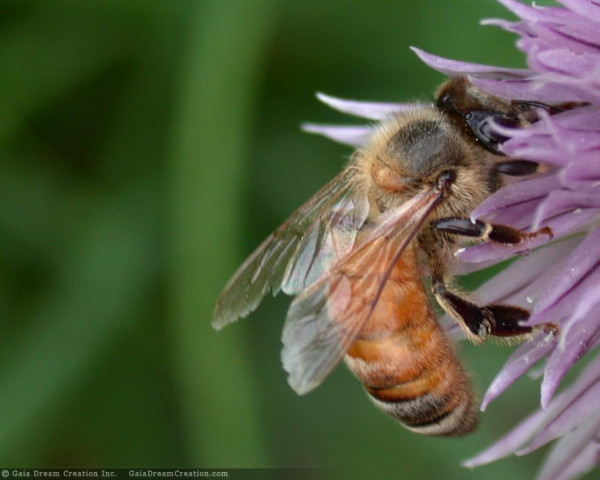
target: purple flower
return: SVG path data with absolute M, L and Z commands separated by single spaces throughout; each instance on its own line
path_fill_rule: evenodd
M 497 0 L 519 17 L 520 21 L 486 20 L 482 24 L 499 26 L 518 35 L 517 47 L 526 54 L 529 69 L 510 69 L 448 60 L 413 49 L 426 64 L 450 77 L 465 76 L 477 87 L 506 99 L 542 102 L 551 105 L 575 102 L 575 108 L 553 115 L 540 111 L 540 120 L 528 128 L 517 130 L 495 126 L 508 140 L 502 146 L 502 151 L 512 157 L 537 161 L 547 166 L 547 174 L 509 185 L 485 201 L 473 212 L 472 217 L 532 230 L 549 225 L 555 234 L 552 244 L 529 252 L 484 285 L 476 294 L 484 302 L 504 302 L 525 307 L 533 312 L 528 325 L 552 322 L 559 326 L 560 332 L 556 340 L 543 335 L 520 346 L 511 356 L 488 389 L 482 403 L 482 410 L 539 361 L 545 360 L 541 385 L 541 408 L 487 450 L 466 462 L 464 466 L 473 467 L 513 454 L 523 455 L 557 439 L 539 475 L 539 479 L 570 479 L 582 475 L 600 462 L 600 356 L 591 351 L 600 344 L 600 178 L 600 0 L 559 0 L 565 7 L 527 6 L 514 0 Z M 523 245 L 511 249 L 484 243 L 457 252 L 462 272 L 474 271 L 523 252 Z M 407 105 L 347 101 L 319 94 L 318 99 L 340 111 L 373 120 L 380 120 L 393 112 L 405 109 Z M 363 145 L 371 130 L 370 126 L 327 126 L 310 124 L 303 128 L 352 146 Z M 561 381 L 570 368 L 584 357 L 587 363 L 580 376 L 556 395 Z M 527 246 L 532 250 L 546 241 L 540 238 Z

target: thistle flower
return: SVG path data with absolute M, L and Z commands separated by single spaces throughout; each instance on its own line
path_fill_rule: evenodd
M 574 102 L 571 109 L 552 116 L 540 109 L 540 120 L 526 129 L 509 129 L 496 125 L 496 129 L 509 139 L 500 148 L 508 156 L 536 161 L 548 166 L 547 174 L 509 185 L 482 203 L 472 214 L 473 219 L 480 218 L 526 230 L 550 225 L 555 235 L 550 245 L 534 250 L 546 240 L 540 237 L 527 246 L 527 253 L 477 291 L 477 298 L 484 302 L 504 302 L 528 308 L 532 313 L 528 325 L 552 322 L 561 328 L 557 339 L 539 337 L 520 346 L 510 357 L 488 389 L 482 403 L 482 410 L 539 361 L 544 360 L 541 388 L 541 408 L 488 449 L 463 465 L 473 467 L 513 454 L 524 455 L 558 438 L 539 475 L 539 479 L 570 479 L 582 475 L 600 462 L 600 354 L 590 360 L 577 378 L 559 394 L 555 394 L 562 379 L 572 366 L 600 344 L 600 113 L 600 2 L 596 0 L 559 0 L 563 7 L 527 6 L 515 0 L 497 0 L 519 17 L 519 21 L 485 20 L 483 25 L 495 25 L 518 35 L 517 47 L 526 54 L 529 69 L 510 69 L 449 60 L 412 48 L 426 64 L 450 77 L 465 76 L 477 87 L 503 98 L 555 105 Z M 456 252 L 463 272 L 474 271 L 523 252 L 523 245 L 510 248 L 484 243 Z M 378 121 L 393 112 L 404 110 L 409 105 L 349 101 L 318 94 L 319 99 L 336 110 Z M 326 126 L 309 124 L 304 129 L 353 146 L 364 144 L 371 130 L 370 126 Z

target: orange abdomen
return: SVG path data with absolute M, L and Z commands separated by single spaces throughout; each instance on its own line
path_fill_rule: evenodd
M 363 384 L 377 406 L 405 425 L 408 429 L 424 434 L 440 436 L 463 435 L 473 430 L 477 420 L 469 381 L 448 341 L 439 327 L 418 274 L 414 248 L 408 248 L 394 268 L 368 323 L 346 354 L 346 363 Z

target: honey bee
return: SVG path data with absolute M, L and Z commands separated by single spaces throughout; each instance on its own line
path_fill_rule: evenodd
M 539 171 L 538 163 L 506 157 L 497 149 L 505 139 L 492 126 L 492 122 L 511 127 L 524 127 L 537 120 L 536 109 L 541 107 L 553 113 L 552 107 L 530 102 L 509 102 L 480 91 L 463 78 L 450 79 L 437 90 L 435 105 L 417 104 L 411 109 L 390 115 L 375 128 L 366 146 L 355 151 L 347 167 L 298 209 L 257 248 L 227 283 L 215 308 L 213 325 L 217 330 L 255 310 L 267 292 L 296 295 L 288 311 L 282 337 L 282 361 L 292 388 L 301 395 L 317 387 L 343 358 L 378 407 L 414 432 L 437 436 L 460 436 L 473 430 L 477 422 L 476 407 L 468 377 L 439 325 L 423 282 L 424 271 L 431 277 L 431 292 L 441 307 L 460 325 L 471 342 L 479 343 L 488 336 L 529 338 L 536 329 L 554 331 L 554 325 L 522 326 L 530 312 L 517 306 L 498 304 L 479 306 L 464 295 L 453 290 L 449 269 L 456 249 L 468 241 L 485 240 L 501 244 L 515 244 L 539 235 L 553 236 L 549 227 L 531 233 L 468 218 L 475 207 L 504 184 L 506 176 L 527 176 Z

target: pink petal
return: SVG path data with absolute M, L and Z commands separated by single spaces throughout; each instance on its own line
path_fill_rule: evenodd
M 510 11 L 519 17 L 524 20 L 529 20 L 535 22 L 539 20 L 540 16 L 539 9 L 535 9 L 517 1 L 513 0 L 496 0 L 501 4 Z
M 578 54 L 566 48 L 558 48 L 538 53 L 535 57 L 540 65 L 542 70 L 546 70 L 568 75 L 583 76 L 593 74 L 594 70 L 598 68 L 598 64 L 600 57 L 588 54 Z
M 597 314 L 590 314 L 584 319 L 576 319 L 565 326 L 565 330 L 561 336 L 559 345 L 550 356 L 546 364 L 545 373 L 541 388 L 541 402 L 543 407 L 548 405 L 561 380 L 574 363 L 593 347 L 595 338 L 600 332 L 600 322 Z M 600 274 L 591 274 L 587 286 L 580 288 L 589 295 L 580 295 L 580 302 L 589 304 L 588 311 L 597 308 L 599 302 L 597 289 L 589 290 L 600 281 Z
M 531 293 L 527 291 L 528 286 L 534 286 L 537 291 L 541 288 L 537 283 L 541 282 L 546 283 L 548 279 L 552 277 L 554 273 L 560 271 L 561 265 L 554 260 L 558 258 L 565 258 L 580 242 L 580 238 L 572 238 L 567 240 L 548 245 L 535 251 L 530 255 L 522 257 L 482 285 L 476 292 L 476 297 L 485 303 L 508 302 L 523 306 L 531 305 L 537 298 L 540 292 L 536 292 L 534 297 L 527 301 L 527 296 Z
M 598 410 L 598 406 L 597 401 L 600 396 L 600 377 L 599 379 L 570 402 L 562 407 L 560 412 L 557 413 L 552 420 L 536 437 L 527 447 L 517 452 L 518 455 L 524 455 L 530 453 L 553 440 L 566 434 L 584 421 Z
M 563 190 L 557 190 L 550 193 L 537 209 L 533 224 L 533 228 L 539 228 L 545 220 L 554 214 L 576 209 L 593 207 L 600 208 L 600 195 L 583 191 L 582 192 Z
M 503 209 L 510 208 L 528 201 L 542 199 L 555 189 L 560 188 L 560 182 L 556 175 L 547 175 L 547 176 L 536 178 L 506 186 L 487 199 L 474 210 L 471 215 L 471 219 L 477 219 L 484 218 L 490 214 Z
M 559 0 L 560 2 L 571 10 L 585 17 L 590 18 L 600 18 L 600 6 L 592 2 L 579 0 Z
M 546 413 L 544 410 L 538 410 L 520 423 L 510 432 L 501 439 L 476 456 L 462 463 L 463 467 L 472 468 L 489 463 L 512 454 L 527 442 L 535 432 L 544 425 Z
M 584 131 L 591 131 L 600 132 L 600 109 L 596 106 L 584 106 L 555 115 L 548 118 L 554 123 L 556 123 L 566 128 Z M 532 128 L 536 128 L 541 123 L 535 123 L 529 130 Z
M 537 315 L 543 313 L 555 304 L 595 269 L 600 261 L 598 247 L 600 240 L 600 229 L 597 229 L 586 237 L 566 260 L 563 264 L 562 269 L 562 275 L 555 276 L 548 284 L 544 293 L 538 300 L 534 311 Z
M 590 444 L 595 443 L 593 439 L 600 434 L 600 411 L 581 425 L 574 431 L 566 435 L 559 440 L 551 451 L 537 480 L 554 480 L 560 477 L 565 472 L 571 469 L 571 465 L 578 459 L 580 453 Z M 583 468 L 579 464 L 577 470 L 587 470 L 590 466 Z
M 372 127 L 362 126 L 348 126 L 324 125 L 305 123 L 301 125 L 301 129 L 306 132 L 318 134 L 340 143 L 352 146 L 362 146 L 367 143 L 372 131 Z
M 539 429 L 543 427 L 547 419 L 548 412 L 540 409 L 519 423 L 516 427 L 503 437 L 478 455 L 462 463 L 463 467 L 472 468 L 489 463 L 512 454 L 526 443 Z M 565 398 L 564 392 L 561 399 Z
M 423 62 L 432 68 L 441 72 L 450 77 L 456 77 L 470 75 L 474 75 L 485 78 L 522 78 L 529 74 L 529 71 L 521 69 L 504 68 L 452 60 L 437 56 L 426 52 L 416 47 L 410 47 L 419 57 Z
M 563 181 L 592 180 L 600 178 L 600 162 L 597 161 L 600 154 L 599 150 L 590 152 L 582 152 L 577 155 L 577 163 L 573 163 L 570 167 L 569 165 L 563 175 Z M 594 187 L 598 190 L 599 184 L 595 183 Z
M 565 87 L 564 85 L 550 83 L 542 78 L 537 78 L 532 76 L 528 79 L 499 81 L 480 77 L 470 77 L 471 82 L 477 87 L 487 92 L 500 97 L 516 100 L 521 100 L 540 101 L 552 104 L 571 102 L 571 101 L 578 102 L 587 101 L 587 96 L 583 95 L 577 89 Z
M 569 404 L 597 381 L 600 370 L 600 355 L 589 364 L 571 387 L 554 398 L 547 410 L 539 409 L 524 420 L 502 438 L 475 457 L 463 463 L 464 466 L 471 468 L 488 463 L 507 456 L 515 452 L 525 445 L 530 439 L 546 425 L 563 409 L 565 405 Z
M 382 120 L 394 113 L 410 110 L 414 110 L 417 106 L 413 103 L 387 103 L 369 102 L 350 100 L 346 100 L 327 95 L 323 93 L 317 93 L 316 95 L 319 100 L 332 108 L 341 112 L 356 116 L 373 120 Z
M 570 464 L 563 469 L 561 473 L 556 476 L 552 476 L 552 480 L 574 480 L 582 477 L 600 463 L 600 444 L 596 438 L 595 441 L 591 442 L 572 458 Z M 553 471 L 550 473 L 554 475 L 557 473 Z
M 555 342 L 550 341 L 547 334 L 540 334 L 535 339 L 520 346 L 511 356 L 489 386 L 482 401 L 481 408 L 482 412 L 486 409 L 490 402 L 499 396 L 549 352 L 554 348 Z

